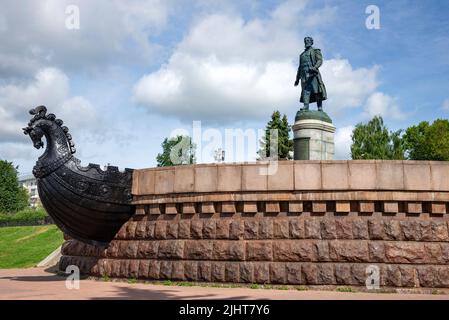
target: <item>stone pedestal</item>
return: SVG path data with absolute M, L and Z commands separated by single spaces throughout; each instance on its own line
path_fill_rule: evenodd
M 334 156 L 334 134 L 336 129 L 328 115 L 322 111 L 299 111 L 296 116 L 295 123 L 292 128 L 294 136 L 294 160 L 332 160 Z

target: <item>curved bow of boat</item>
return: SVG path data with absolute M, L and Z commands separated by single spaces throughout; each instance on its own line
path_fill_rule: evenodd
M 25 134 L 29 135 L 35 147 L 39 149 L 45 145 L 41 138 L 46 137 L 46 149 L 44 153 L 38 160 L 32 172 L 37 179 L 37 185 L 40 198 L 44 207 L 60 229 L 69 236 L 88 244 L 103 245 L 111 241 L 120 228 L 134 212 L 135 208 L 131 204 L 132 169 L 126 169 L 121 173 L 117 167 L 108 166 L 106 170 L 102 170 L 99 165 L 90 164 L 86 167 L 81 166 L 80 161 L 73 156 L 75 150 L 72 138 L 67 127 L 63 126 L 63 121 L 57 118 L 52 114 L 47 114 L 47 109 L 42 105 L 30 111 L 33 117 L 28 125 L 24 130 Z

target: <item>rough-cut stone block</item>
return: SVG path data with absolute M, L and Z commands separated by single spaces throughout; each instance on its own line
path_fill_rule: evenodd
M 230 237 L 229 233 L 231 220 L 229 219 L 220 219 L 216 221 L 216 238 L 219 239 L 229 239 Z
M 211 278 L 213 282 L 224 282 L 225 280 L 225 263 L 221 262 L 214 262 L 212 263 L 211 272 Z
M 205 166 L 199 166 L 195 167 L 195 183 L 194 192 L 217 192 L 217 165 L 207 165 Z
M 341 213 L 349 213 L 351 211 L 350 208 L 350 202 L 348 201 L 337 201 L 336 204 L 336 212 Z
M 179 213 L 177 207 L 175 203 L 167 203 L 165 206 L 165 214 L 177 214 Z
M 320 284 L 318 282 L 318 267 L 316 264 L 306 263 L 307 264 L 303 264 L 301 268 L 302 278 L 303 279 L 305 284 L 314 285 Z
M 239 270 L 240 282 L 248 283 L 252 283 L 254 282 L 254 278 L 253 271 L 254 268 L 252 263 L 244 262 L 239 264 Z
M 235 283 L 239 282 L 240 279 L 239 274 L 239 263 L 231 262 L 229 262 L 225 264 L 225 281 L 228 282 L 235 282 Z
M 360 201 L 359 204 L 359 211 L 362 213 L 371 213 L 375 211 L 375 206 L 374 202 L 366 201 Z
M 210 260 L 212 257 L 212 251 L 213 243 L 209 241 L 205 241 L 193 240 L 191 241 L 186 241 L 184 249 L 184 258 L 188 260 Z
M 407 212 L 410 213 L 422 213 L 422 203 L 420 202 L 407 202 Z
M 125 241 L 121 243 L 126 245 L 125 246 L 124 248 L 120 247 L 120 249 L 122 253 L 125 258 L 136 258 L 137 256 L 138 247 L 139 243 L 138 241 Z
M 139 241 L 139 243 L 137 253 L 137 257 L 143 259 L 155 259 L 157 256 L 159 241 Z
M 375 240 L 382 240 L 386 238 L 385 233 L 384 224 L 382 220 L 372 219 L 371 218 L 368 222 L 369 236 L 370 239 Z
M 354 239 L 358 239 L 362 240 L 365 239 L 369 239 L 368 225 L 366 220 L 364 219 L 354 219 L 352 223 L 353 237 Z
M 301 284 L 303 283 L 301 277 L 301 264 L 297 263 L 287 263 L 286 266 L 287 283 L 290 284 Z
M 198 262 L 194 261 L 186 261 L 184 264 L 184 271 L 185 279 L 189 281 L 197 281 L 198 279 Z
M 326 202 L 322 201 L 313 201 L 312 204 L 312 212 L 317 213 L 325 213 L 327 209 L 326 208 Z
M 283 284 L 286 283 L 287 278 L 286 267 L 284 263 L 270 263 L 270 279 L 271 283 Z
M 245 220 L 244 223 L 244 239 L 257 239 L 258 237 L 258 229 L 259 221 L 257 220 Z
M 114 240 L 113 242 L 112 240 L 107 249 L 107 256 L 115 258 L 119 256 L 119 249 L 121 241 Z M 74 253 L 73 255 L 75 255 Z
M 137 222 L 133 221 L 131 221 L 127 223 L 126 232 L 126 239 L 133 239 L 135 236 L 135 231 L 137 226 Z
M 384 240 L 402 240 L 402 235 L 401 231 L 400 222 L 399 220 L 385 220 L 383 221 L 384 233 Z
M 274 236 L 273 224 L 273 220 L 271 219 L 263 219 L 259 221 L 258 236 L 259 239 L 272 239 Z
M 133 176 L 134 178 L 137 174 L 137 178 L 136 181 L 133 177 L 133 194 L 140 195 L 146 195 L 153 194 L 155 190 L 155 171 L 151 170 L 135 170 Z M 137 190 L 135 190 L 134 185 L 134 183 L 137 183 Z
M 263 164 L 261 165 L 248 165 L 242 166 L 242 191 L 267 191 L 267 165 Z
M 150 276 L 148 276 L 150 264 L 150 261 L 148 260 L 141 260 L 139 266 L 138 274 L 138 278 L 147 278 Z
M 205 203 L 201 203 L 201 213 L 208 214 L 213 214 L 215 213 L 215 209 L 214 204 L 213 202 L 203 202 Z
M 385 252 L 386 262 L 395 263 L 425 263 L 427 256 L 427 254 L 422 243 L 406 242 L 388 242 L 384 244 L 385 248 Z
M 203 221 L 200 219 L 196 219 L 198 220 L 191 220 L 191 227 L 190 231 L 191 235 L 191 238 L 197 239 L 201 239 L 202 237 Z
M 319 261 L 330 261 L 330 258 L 328 241 L 316 241 L 314 244 L 314 249 L 316 253 L 318 262 Z
M 265 211 L 268 213 L 279 213 L 280 211 L 280 206 L 279 202 L 270 201 L 265 203 Z
M 366 285 L 367 273 L 366 274 L 367 268 L 366 270 L 367 265 L 361 264 L 356 263 L 351 265 L 351 284 L 360 286 L 364 286 Z
M 449 241 L 449 238 L 448 227 L 445 221 L 432 221 L 431 225 L 432 239 L 434 241 Z
M 289 220 L 289 232 L 290 238 L 295 239 L 299 239 L 304 238 L 304 231 L 305 233 L 304 226 L 304 219 L 292 219 L 294 220 Z
M 184 253 L 184 241 L 176 240 L 167 240 L 165 241 L 160 241 L 158 253 L 158 258 L 161 259 L 183 259 Z
M 305 240 L 301 241 L 273 241 L 273 261 L 290 261 L 294 262 L 311 261 L 316 261 L 317 259 L 314 244 L 312 241 Z
M 369 259 L 370 262 L 377 262 L 381 263 L 385 261 L 385 252 L 384 243 L 380 241 L 372 241 L 368 243 Z
M 169 239 L 177 239 L 178 237 L 178 230 L 179 226 L 178 222 L 174 221 L 169 221 L 167 224 L 167 231 L 166 238 Z
M 211 280 L 211 269 L 212 265 L 211 262 L 207 261 L 202 261 L 198 263 L 198 280 L 201 281 L 210 282 Z
M 319 264 L 318 267 L 317 280 L 318 284 L 323 285 L 335 284 L 336 282 L 334 273 L 334 269 L 332 264 Z
M 244 231 L 244 227 L 243 220 L 234 220 L 230 223 L 229 230 L 229 239 L 235 240 L 242 239 L 243 239 Z
M 154 215 L 160 215 L 162 213 L 161 210 L 160 205 L 158 204 L 150 204 L 149 207 L 149 214 Z
M 224 213 L 236 213 L 236 207 L 234 202 L 222 202 L 221 205 L 221 212 Z
M 376 170 L 377 190 L 404 190 L 403 161 L 376 161 Z
M 135 239 L 144 239 L 146 236 L 146 221 L 139 221 L 137 224 L 135 232 Z
M 165 221 L 157 221 L 155 226 L 154 235 L 156 239 L 166 239 L 167 231 L 167 222 Z
M 322 188 L 325 190 L 346 190 L 349 188 L 348 177 L 349 176 L 348 169 L 348 165 L 347 161 L 341 161 L 343 162 L 322 163 Z
M 324 219 L 320 221 L 321 229 L 321 239 L 336 239 L 337 237 L 336 227 L 335 220 L 333 219 Z
M 342 263 L 338 264 L 335 264 L 335 279 L 337 284 L 342 285 L 348 285 L 352 284 L 351 273 L 351 264 L 347 263 L 341 264 Z
M 332 261 L 341 262 L 365 262 L 369 261 L 368 246 L 366 242 L 346 241 L 340 240 L 337 240 L 329 242 L 329 251 L 330 257 Z
M 245 243 L 242 241 L 213 241 L 213 248 L 212 259 L 216 260 L 241 261 L 245 259 Z
M 445 214 L 446 212 L 446 204 L 444 203 L 440 203 L 432 202 L 430 206 L 430 210 L 432 214 Z
M 288 205 L 288 211 L 292 213 L 298 213 L 303 212 L 303 202 L 299 201 L 290 201 Z
M 218 190 L 221 191 L 231 192 L 232 191 L 240 191 L 242 186 L 242 167 L 239 165 L 234 165 L 230 166 L 226 165 L 218 165 Z
M 419 222 L 414 220 L 406 220 L 404 221 L 400 221 L 400 225 L 402 232 L 402 237 L 404 240 L 413 241 L 419 241 L 421 238 L 421 226 Z
M 129 272 L 129 266 L 130 260 L 120 260 L 120 270 L 119 277 L 129 278 L 130 277 Z M 81 265 L 80 267 L 81 271 L 83 269 Z
M 210 220 L 206 220 L 203 222 L 203 226 L 202 235 L 204 239 L 213 239 L 215 238 L 216 230 L 216 223 L 215 219 L 208 219 Z
M 196 213 L 195 204 L 193 203 L 183 203 L 182 206 L 182 213 L 185 214 L 192 214 Z
M 159 280 L 160 268 L 160 262 L 156 260 L 152 260 L 149 262 L 149 266 L 148 277 L 151 279 Z
M 405 190 L 431 190 L 431 178 L 430 165 L 426 163 L 416 163 L 410 164 L 404 161 L 404 182 Z
M 336 234 L 338 239 L 346 239 L 348 240 L 353 238 L 353 221 L 349 219 L 337 219 L 335 220 Z
M 194 167 L 192 166 L 176 166 L 175 168 L 174 183 L 174 192 L 176 193 L 193 192 L 194 190 Z
M 369 161 L 363 160 L 365 161 L 348 161 L 349 169 L 349 185 L 350 189 L 355 190 L 376 190 L 376 166 L 374 161 Z
M 269 264 L 265 263 L 253 263 L 254 271 L 254 281 L 257 283 L 266 283 L 270 282 L 270 273 Z
M 286 219 L 274 219 L 273 224 L 273 232 L 274 238 L 279 239 L 288 239 L 289 237 L 289 221 Z
M 444 253 L 442 249 L 442 245 L 446 245 L 447 247 L 447 243 L 442 244 L 436 243 L 424 243 L 424 250 L 426 253 L 426 261 L 427 263 L 436 264 L 444 264 L 447 262 L 444 256 Z
M 138 215 L 144 215 L 146 214 L 145 205 L 137 205 L 136 207 L 135 214 Z
M 321 190 L 321 165 L 319 162 L 315 163 L 301 162 L 295 162 L 294 167 L 294 174 L 295 190 Z
M 384 203 L 383 201 L 383 212 L 388 213 L 398 213 L 399 211 L 399 207 L 398 202 L 389 202 L 385 201 Z
M 246 213 L 258 213 L 257 202 L 253 202 L 245 201 L 243 204 L 243 212 Z
M 172 270 L 171 279 L 180 281 L 185 280 L 184 268 L 184 264 L 183 261 L 173 261 L 172 264 Z
M 320 220 L 316 219 L 308 219 L 304 221 L 304 231 L 305 229 L 304 237 L 307 239 L 320 239 L 321 237 L 321 231 Z
M 277 170 L 275 170 L 274 174 L 268 175 L 268 190 L 283 190 L 287 191 L 294 190 L 294 170 L 293 163 L 289 161 L 285 162 L 281 161 L 277 161 Z
M 273 256 L 272 244 L 271 241 L 250 241 L 246 243 L 246 260 L 265 261 L 271 261 Z
M 155 171 L 155 194 L 165 194 L 172 193 L 174 189 L 174 170 L 175 169 L 172 168 L 168 169 L 159 169 Z
M 190 237 L 190 220 L 186 219 L 183 219 L 178 222 L 178 238 L 181 239 L 189 239 Z
M 159 279 L 163 280 L 167 279 L 171 279 L 172 271 L 172 262 L 170 261 L 161 261 L 160 264 L 160 268 Z

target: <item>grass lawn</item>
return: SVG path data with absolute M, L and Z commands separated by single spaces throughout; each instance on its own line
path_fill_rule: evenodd
M 63 243 L 63 233 L 54 225 L 46 225 L 42 226 L 31 226 L 9 227 L 4 227 L 0 228 L 0 268 L 22 268 L 34 266 L 42 260 Z

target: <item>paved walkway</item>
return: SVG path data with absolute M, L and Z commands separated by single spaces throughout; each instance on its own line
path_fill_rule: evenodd
M 371 300 L 386 299 L 442 299 L 449 300 L 449 295 L 415 294 L 361 293 L 326 291 L 271 290 L 263 289 L 237 288 L 188 287 L 142 284 L 144 283 L 129 284 L 125 282 L 107 282 L 91 280 L 81 280 L 79 290 L 68 290 L 65 286 L 65 278 L 45 271 L 43 268 L 32 268 L 28 269 L 0 269 L 0 300 L 9 299 L 55 299 L 59 300 L 70 299 L 295 299 L 336 299 L 340 300 L 357 299 Z

